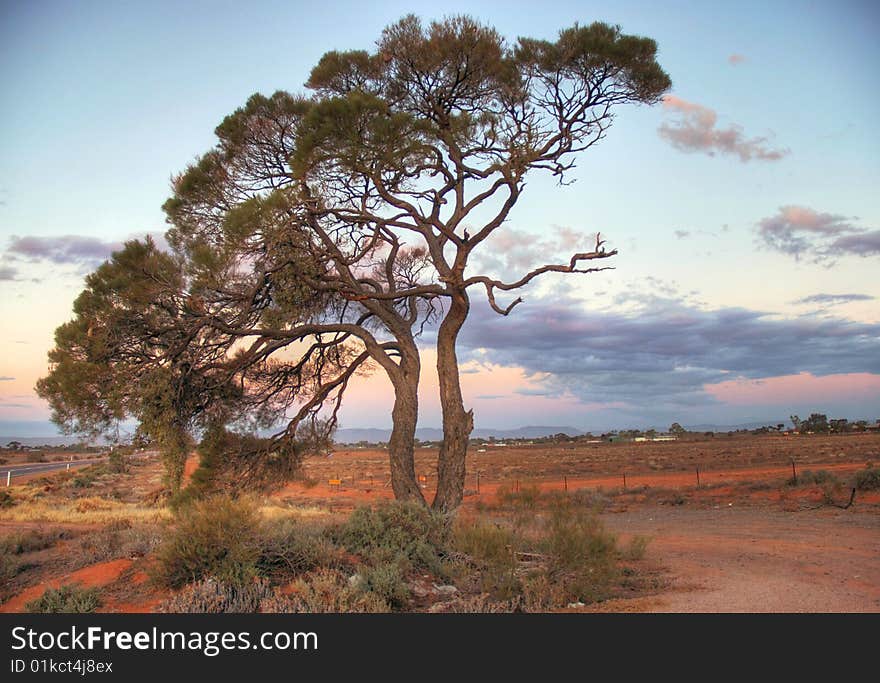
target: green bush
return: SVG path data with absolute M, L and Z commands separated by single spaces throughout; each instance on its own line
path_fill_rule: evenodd
M 19 555 L 34 552 L 48 548 L 52 546 L 61 538 L 65 538 L 68 534 L 65 532 L 57 532 L 47 533 L 37 530 L 31 530 L 27 531 L 21 531 L 12 533 L 0 539 L 0 555 Z
M 0 489 L 0 509 L 12 507 L 15 503 L 14 497 L 12 496 L 10 492 L 4 489 Z
M 218 495 L 195 502 L 179 511 L 175 527 L 158 549 L 152 571 L 154 580 L 167 587 L 176 588 L 210 577 L 231 585 L 243 586 L 257 576 L 260 558 L 260 540 L 258 534 L 261 522 L 256 503 L 249 499 L 233 499 L 228 496 Z
M 516 574 L 517 564 L 515 552 L 524 544 L 522 538 L 508 527 L 477 521 L 458 525 L 453 536 L 453 547 L 471 558 L 476 566 L 481 590 L 490 594 L 494 599 L 507 600 L 519 593 L 521 586 Z
M 788 486 L 795 486 L 834 485 L 839 481 L 834 475 L 826 470 L 819 470 L 814 472 L 810 470 L 805 470 L 798 474 L 796 480 L 794 477 L 790 478 L 786 482 Z
M 592 602 L 605 598 L 617 573 L 616 559 L 617 553 L 615 537 L 604 529 L 598 517 L 590 512 L 570 505 L 562 505 L 552 509 L 546 525 L 544 537 L 540 541 L 541 547 L 548 556 L 547 575 L 552 581 L 565 588 L 566 600 Z
M 27 603 L 25 608 L 27 612 L 36 613 L 91 613 L 102 605 L 97 588 L 84 589 L 74 585 L 63 585 L 58 589 L 47 589 L 40 598 Z
M 129 460 L 128 456 L 117 450 L 110 453 L 107 464 L 108 471 L 112 473 L 126 473 L 129 468 Z
M 418 568 L 423 568 L 438 574 L 442 572 L 442 560 L 448 538 L 448 524 L 443 517 L 416 503 L 395 501 L 381 504 L 375 507 L 362 507 L 355 510 L 346 522 L 331 532 L 333 538 L 351 552 L 364 556 L 374 564 L 396 562 Z
M 391 562 L 386 562 L 372 566 L 367 566 L 359 572 L 357 586 L 361 591 L 374 594 L 393 609 L 403 609 L 409 603 L 410 592 L 400 568 L 398 564 Z
M 859 490 L 875 490 L 880 489 L 880 468 L 869 467 L 856 473 L 854 481 L 855 487 Z
M 306 528 L 296 520 L 287 518 L 264 523 L 259 531 L 260 539 L 260 554 L 257 564 L 258 571 L 263 575 L 282 576 L 296 576 L 322 566 L 340 568 L 346 564 L 342 551 L 334 545 L 318 531 Z

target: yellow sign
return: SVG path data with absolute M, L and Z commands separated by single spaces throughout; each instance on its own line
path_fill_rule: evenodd
M 328 482 L 330 486 L 340 486 L 341 484 L 341 480 L 339 479 L 330 479 L 329 482 Z

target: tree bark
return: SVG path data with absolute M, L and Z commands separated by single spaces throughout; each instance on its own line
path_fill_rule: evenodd
M 393 381 L 395 396 L 392 412 L 393 427 L 388 446 L 392 488 L 396 499 L 414 501 L 427 504 L 416 479 L 414 461 L 414 445 L 418 414 L 418 388 L 420 364 L 417 355 L 407 354 L 401 362 L 401 372 Z
M 466 291 L 462 288 L 453 295 L 450 308 L 439 328 L 437 343 L 437 362 L 444 435 L 438 458 L 438 483 L 436 495 L 432 505 L 434 509 L 447 514 L 455 511 L 463 500 L 467 447 L 473 424 L 473 411 L 464 409 L 456 349 L 458 335 L 469 311 L 469 301 Z

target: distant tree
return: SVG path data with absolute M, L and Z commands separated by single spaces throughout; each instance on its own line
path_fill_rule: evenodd
M 678 436 L 686 433 L 686 430 L 678 423 L 674 421 L 669 428 L 669 433 Z
M 825 433 L 829 431 L 829 424 L 826 414 L 812 413 L 809 418 L 801 422 L 801 429 L 804 431 L 816 433 Z
M 791 415 L 789 420 L 793 423 L 794 430 L 800 432 L 802 424 L 800 418 L 796 415 Z
M 776 430 L 777 432 L 781 432 L 783 431 L 785 426 L 784 423 L 778 423 L 776 426 Z
M 6 448 L 10 450 L 17 451 L 22 449 L 23 447 L 22 443 L 16 440 L 14 440 L 7 443 Z

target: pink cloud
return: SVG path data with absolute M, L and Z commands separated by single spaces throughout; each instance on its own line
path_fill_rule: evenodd
M 736 66 L 743 63 L 747 61 L 747 59 L 744 55 L 738 54 L 732 54 L 726 59 L 730 65 Z
M 856 373 L 829 375 L 816 377 L 808 372 L 795 375 L 781 376 L 755 380 L 741 378 L 704 386 L 705 391 L 721 402 L 730 405 L 746 406 L 767 405 L 793 406 L 813 402 L 818 406 L 830 403 L 863 401 L 880 398 L 880 375 L 868 373 Z
M 658 129 L 658 133 L 677 149 L 687 152 L 700 151 L 712 156 L 718 153 L 738 156 L 743 163 L 754 159 L 768 161 L 779 160 L 789 153 L 789 150 L 775 149 L 768 146 L 768 139 L 764 137 L 747 138 L 741 126 L 732 124 L 726 128 L 717 128 L 718 117 L 716 112 L 711 108 L 679 98 L 673 95 L 668 95 L 663 98 L 663 109 L 680 114 L 680 119 L 672 123 L 664 122 Z

